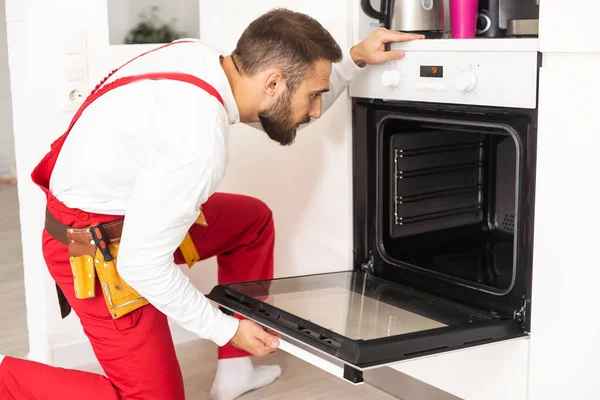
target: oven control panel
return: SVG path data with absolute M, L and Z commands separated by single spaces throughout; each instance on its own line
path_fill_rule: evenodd
M 522 51 L 518 52 L 504 51 L 407 51 L 403 59 L 383 64 L 367 66 L 350 85 L 350 96 L 401 101 L 412 101 L 521 108 L 536 109 L 537 97 L 538 56 L 536 51 Z

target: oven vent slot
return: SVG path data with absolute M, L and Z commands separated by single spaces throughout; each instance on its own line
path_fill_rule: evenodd
M 505 214 L 502 220 L 501 225 L 500 227 L 502 231 L 510 233 L 514 233 L 514 228 L 515 218 L 514 214 Z
M 244 308 L 248 310 L 252 310 L 252 304 L 245 299 L 245 296 L 241 295 L 238 295 L 235 293 L 227 290 L 224 294 L 224 297 L 229 300 L 239 304 Z
M 411 358 L 428 355 L 431 354 L 445 350 L 449 346 L 440 346 L 438 347 L 432 348 L 430 349 L 422 350 L 411 352 L 404 353 L 404 357 L 407 358 Z
M 392 135 L 392 198 L 393 222 L 391 228 L 393 238 L 481 222 L 483 217 L 483 141 L 478 133 L 468 132 L 460 134 L 453 132 L 433 131 L 435 132 L 405 133 Z

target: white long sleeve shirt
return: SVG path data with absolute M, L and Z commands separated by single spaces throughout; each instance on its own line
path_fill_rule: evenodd
M 199 214 L 199 208 L 217 188 L 225 173 L 228 160 L 228 126 L 240 122 L 239 112 L 230 86 L 219 60 L 220 52 L 198 40 L 191 43 L 180 43 L 145 55 L 121 69 L 109 81 L 125 76 L 151 72 L 181 72 L 197 76 L 212 85 L 222 96 L 225 107 L 203 90 L 188 83 L 165 80 L 136 82 L 106 93 L 88 107 L 73 128 L 59 156 L 50 181 L 50 191 L 67 206 L 90 212 L 113 215 L 126 215 L 119 253 L 119 272 L 123 279 L 162 312 L 186 329 L 221 346 L 230 341 L 238 329 L 238 320 L 224 314 L 209 302 L 174 262 L 173 255 Z M 330 81 L 331 91 L 323 95 L 323 111 L 330 107 L 360 70 L 346 50 L 342 62 L 334 65 Z

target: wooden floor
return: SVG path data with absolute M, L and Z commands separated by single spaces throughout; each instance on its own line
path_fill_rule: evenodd
M 16 186 L 0 184 L 0 255 L 0 313 L 0 354 L 8 354 L 12 356 L 26 356 L 28 352 L 27 329 L 25 307 L 25 298 L 19 216 Z
M 0 264 L 0 354 L 15 356 L 26 356 L 28 349 L 25 308 L 21 247 L 16 186 L 0 186 L 0 251 L 1 257 Z M 353 386 L 282 351 L 264 358 L 256 360 L 257 364 L 278 364 L 282 366 L 283 376 L 274 383 L 257 391 L 248 393 L 240 398 L 244 400 L 297 399 L 391 400 L 396 398 L 368 385 Z M 199 340 L 178 346 L 177 351 L 181 366 L 186 388 L 186 398 L 197 400 L 209 399 L 209 393 L 216 368 L 216 346 L 210 342 Z M 100 366 L 96 364 L 81 368 L 88 371 L 102 373 Z

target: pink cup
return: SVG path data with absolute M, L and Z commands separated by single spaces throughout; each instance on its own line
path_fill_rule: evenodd
M 450 0 L 449 4 L 451 21 L 451 34 L 452 38 L 476 38 L 476 33 L 477 20 L 478 12 L 479 0 Z

